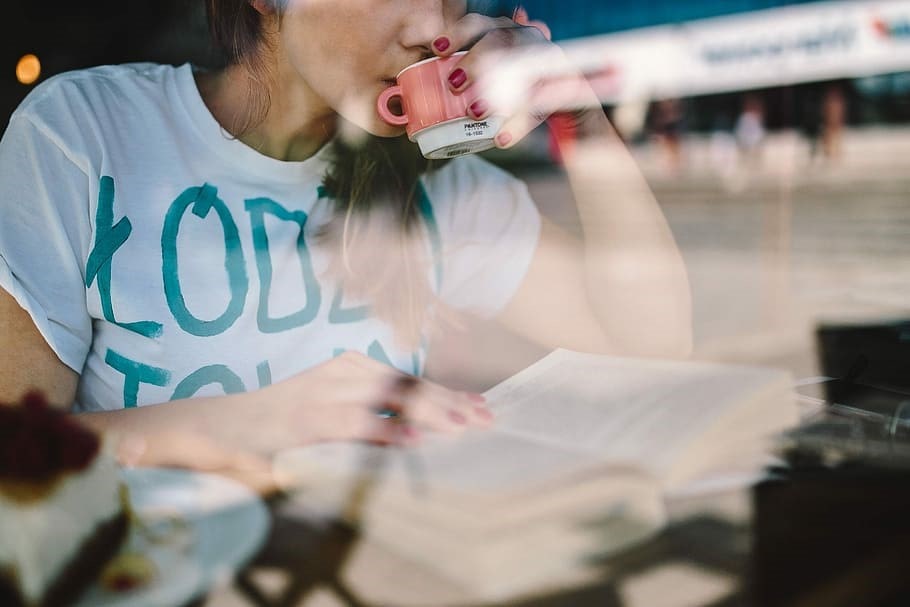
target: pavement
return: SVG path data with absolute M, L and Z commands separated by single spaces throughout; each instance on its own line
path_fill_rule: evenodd
M 790 369 L 797 377 L 815 375 L 819 371 L 814 331 L 822 323 L 864 324 L 910 318 L 910 127 L 846 130 L 840 159 L 810 158 L 809 143 L 795 131 L 770 134 L 754 162 L 742 161 L 728 139 L 693 135 L 683 141 L 680 167 L 673 167 L 656 141 L 633 146 L 633 153 L 667 217 L 685 259 L 693 291 L 696 359 L 766 364 Z M 560 175 L 530 171 L 524 177 L 542 208 L 569 193 Z
M 818 371 L 813 331 L 821 324 L 870 324 L 910 318 L 910 166 L 910 128 L 871 128 L 846 131 L 840 159 L 810 158 L 808 142 L 794 132 L 783 132 L 768 138 L 758 163 L 748 166 L 718 162 L 717 142 L 708 137 L 692 138 L 684 144 L 682 171 L 674 177 L 650 147 L 636 150 L 641 165 L 667 215 L 688 264 L 695 300 L 696 357 L 774 364 L 791 369 L 796 375 L 811 375 Z

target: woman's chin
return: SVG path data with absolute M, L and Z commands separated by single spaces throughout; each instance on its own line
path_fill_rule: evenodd
M 398 137 L 405 134 L 405 127 L 390 125 L 380 120 L 378 120 L 366 129 L 372 134 L 379 137 L 383 137 L 387 138 Z
M 354 131 L 359 130 L 364 131 L 374 136 L 388 138 L 401 136 L 406 132 L 403 126 L 392 125 L 382 120 L 375 108 L 375 99 L 370 94 L 365 96 L 348 98 L 336 107 L 336 112 L 342 119 L 339 125 L 344 135 L 355 136 L 352 132 L 345 133 L 346 130 Z
M 390 125 L 382 121 L 378 116 L 374 119 L 366 120 L 345 120 L 340 123 L 339 128 L 339 134 L 348 141 L 354 141 L 367 135 L 367 134 L 378 137 L 385 138 L 393 138 L 401 136 L 405 134 L 405 127 Z

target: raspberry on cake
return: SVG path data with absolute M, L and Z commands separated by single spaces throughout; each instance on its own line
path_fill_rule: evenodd
M 0 605 L 64 605 L 74 601 L 97 577 L 102 568 L 115 554 L 125 538 L 128 528 L 126 493 L 113 458 L 103 449 L 100 437 L 68 415 L 49 406 L 40 395 L 31 394 L 16 406 L 0 405 L 0 560 Z

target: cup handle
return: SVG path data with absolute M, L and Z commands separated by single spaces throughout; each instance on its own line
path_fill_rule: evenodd
M 405 126 L 408 122 L 408 118 L 406 114 L 400 116 L 392 113 L 388 108 L 388 104 L 391 99 L 395 97 L 401 97 L 401 86 L 395 85 L 384 90 L 379 96 L 377 100 L 377 109 L 380 116 L 384 121 L 392 125 L 399 126 Z

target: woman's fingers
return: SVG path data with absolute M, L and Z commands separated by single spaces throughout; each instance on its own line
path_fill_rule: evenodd
M 515 12 L 513 19 L 516 23 L 537 28 L 547 40 L 551 40 L 552 38 L 551 30 L 545 22 L 536 20 L 531 20 L 527 12 L 523 7 L 519 7 Z
M 549 30 L 529 20 L 526 13 L 517 13 L 515 19 L 486 17 L 478 14 L 468 14 L 432 43 L 437 56 L 446 56 L 471 45 L 471 50 L 452 66 L 448 74 L 449 86 L 453 93 L 467 97 L 468 115 L 475 120 L 482 120 L 493 114 L 505 116 L 506 120 L 495 140 L 497 147 L 509 148 L 525 137 L 555 111 L 579 107 L 581 97 L 585 98 L 584 105 L 591 105 L 581 77 L 575 77 L 560 49 L 549 42 Z
M 506 120 L 493 140 L 499 149 L 508 149 L 514 145 L 525 137 L 545 120 L 547 116 L 541 116 L 530 110 L 525 110 L 512 115 Z
M 437 37 L 431 45 L 436 55 L 442 57 L 447 57 L 460 50 L 471 47 L 471 52 L 462 57 L 451 69 L 448 75 L 450 89 L 457 94 L 463 93 L 472 87 L 486 68 L 483 63 L 495 57 L 497 53 L 533 44 L 547 41 L 540 29 L 530 26 L 523 26 L 505 17 L 494 18 L 474 13 L 469 13 L 459 20 L 446 32 Z
M 567 70 L 565 74 L 554 77 L 543 76 L 529 86 L 524 95 L 503 114 L 507 117 L 495 139 L 496 146 L 503 149 L 511 147 L 554 114 L 562 112 L 576 117 L 602 115 L 601 102 L 588 82 L 582 74 Z
M 431 382 L 421 381 L 414 390 L 402 403 L 405 408 L 405 419 L 419 428 L 445 432 L 460 432 L 472 427 L 487 427 L 492 421 L 492 416 L 479 395 L 473 395 L 463 392 L 452 391 Z
M 518 26 L 515 22 L 505 17 L 495 18 L 486 16 L 476 13 L 468 13 L 449 28 L 434 39 L 431 45 L 435 54 L 441 57 L 446 57 L 471 46 L 491 30 L 498 28 L 509 28 Z
M 416 434 L 422 431 L 458 432 L 470 427 L 486 427 L 492 423 L 492 417 L 482 396 L 448 389 L 438 384 L 405 374 L 359 353 L 345 353 L 326 364 L 324 370 L 331 379 L 322 385 L 319 396 L 324 405 L 326 423 L 336 427 L 339 431 L 328 433 L 335 438 L 365 438 L 382 442 L 409 443 L 416 439 Z

